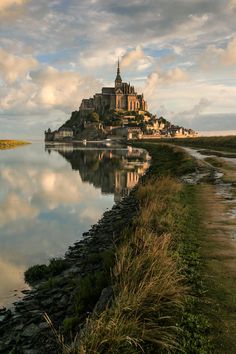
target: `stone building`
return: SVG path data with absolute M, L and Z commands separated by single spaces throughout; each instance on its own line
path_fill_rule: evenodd
M 65 141 L 72 140 L 73 136 L 73 130 L 70 128 L 66 127 L 62 127 L 57 130 L 53 132 L 52 132 L 49 127 L 48 131 L 45 131 L 45 141 Z
M 91 98 L 87 99 L 83 99 L 80 108 L 80 112 L 82 116 L 86 116 L 89 113 L 95 111 L 101 115 L 103 115 L 106 111 L 110 110 L 114 110 L 135 111 L 135 112 L 147 110 L 147 104 L 144 98 L 143 94 L 137 94 L 134 87 L 127 83 L 123 82 L 120 73 L 120 66 L 118 60 L 117 73 L 115 80 L 115 83 L 114 87 L 103 87 L 101 93 L 97 93 Z

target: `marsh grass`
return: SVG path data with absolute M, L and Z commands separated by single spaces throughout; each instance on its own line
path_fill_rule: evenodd
M 115 264 L 112 270 L 111 281 L 114 293 L 114 299 L 111 306 L 99 315 L 93 314 L 88 320 L 84 330 L 79 339 L 76 346 L 64 347 L 64 353 L 147 353 L 154 353 L 158 351 L 171 352 L 178 347 L 177 338 L 180 330 L 176 323 L 176 319 L 180 310 L 183 306 L 187 288 L 183 283 L 183 277 L 178 263 L 174 255 L 175 242 L 169 231 L 173 230 L 176 216 L 181 214 L 183 210 L 178 205 L 181 189 L 181 184 L 170 177 L 157 179 L 150 179 L 138 188 L 136 195 L 141 207 L 138 217 L 133 221 L 133 225 L 124 232 L 123 240 L 116 250 L 115 255 Z
M 76 353 L 137 353 L 145 352 L 145 347 L 149 345 L 151 350 L 162 349 L 171 350 L 177 346 L 176 336 L 177 332 L 174 319 L 178 309 L 182 306 L 185 288 L 181 283 L 182 278 L 176 265 L 170 254 L 171 244 L 171 239 L 170 235 L 163 235 L 158 237 L 144 229 L 142 230 L 136 230 L 122 246 L 117 249 L 116 264 L 113 271 L 113 280 L 115 296 L 112 306 L 102 313 L 99 318 L 92 317 L 88 320 L 86 328 L 79 342 Z
M 217 150 L 221 151 L 236 152 L 236 137 L 235 135 L 233 136 L 228 136 L 206 137 L 190 138 L 180 139 L 165 139 L 166 142 L 170 143 L 174 143 L 175 145 L 188 146 L 196 148 L 203 148 Z
M 204 292 L 201 275 L 201 260 L 199 256 L 199 242 L 198 237 L 202 235 L 199 216 L 196 209 L 195 197 L 196 191 L 195 187 L 184 186 L 173 176 L 177 176 L 194 171 L 195 167 L 194 161 L 181 151 L 166 145 L 155 145 L 147 144 L 148 150 L 152 156 L 152 165 L 149 172 L 138 187 L 135 193 L 140 205 L 140 211 L 130 227 L 124 231 L 121 243 L 116 247 L 114 263 L 111 269 L 111 276 L 109 282 L 113 288 L 113 300 L 104 311 L 98 314 L 94 312 L 88 317 L 83 329 L 74 338 L 70 343 L 61 345 L 63 354 L 104 354 L 110 353 L 114 354 L 143 353 L 151 354 L 162 353 L 209 354 L 211 351 L 208 338 L 209 323 L 201 311 L 201 303 L 198 299 Z
M 10 149 L 13 148 L 23 145 L 29 144 L 31 143 L 23 141 L 17 140 L 0 140 L 0 150 Z

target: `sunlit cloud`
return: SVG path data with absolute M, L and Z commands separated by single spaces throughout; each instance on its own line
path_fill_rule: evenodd
M 152 62 L 151 58 L 145 55 L 143 51 L 140 46 L 137 46 L 135 49 L 128 52 L 122 57 L 122 61 L 121 62 L 122 68 L 129 68 L 137 70 L 144 70 L 151 66 Z
M 180 82 L 187 81 L 188 79 L 188 75 L 186 71 L 182 69 L 177 67 L 178 68 L 171 69 L 165 72 L 158 72 L 158 71 L 151 73 L 147 79 L 145 89 L 144 87 L 144 92 L 146 96 L 147 97 L 155 95 L 155 91 L 159 89 L 161 89 L 162 85 L 169 85 Z
M 200 101 L 199 94 L 194 100 L 188 101 L 190 84 L 185 86 L 180 84 L 189 82 L 196 87 L 197 83 L 204 80 L 212 91 L 206 93 L 213 97 L 219 85 L 230 86 L 235 75 L 236 54 L 235 23 L 236 0 L 194 1 L 179 0 L 177 5 L 172 0 L 122 1 L 110 0 L 82 1 L 72 0 L 68 2 L 60 0 L 52 1 L 43 0 L 39 1 L 5 0 L 0 3 L 0 13 L 19 10 L 17 20 L 1 21 L 0 26 L 0 104 L 1 121 L 9 132 L 20 134 L 19 127 L 26 136 L 29 128 L 40 136 L 48 123 L 55 127 L 68 118 L 71 111 L 78 109 L 82 98 L 90 97 L 104 86 L 113 84 L 116 71 L 117 58 L 121 61 L 121 76 L 124 81 L 134 84 L 136 79 L 138 83 L 137 91 L 144 92 L 150 108 L 157 112 L 163 104 L 172 112 L 178 113 L 183 101 L 175 91 L 175 85 L 181 85 L 181 93 L 185 99 L 186 109 Z M 225 100 L 222 104 L 221 111 L 230 111 Z M 24 117 L 31 114 L 38 116 L 29 120 Z M 164 102 L 160 102 L 160 97 L 165 97 Z M 10 118 L 14 124 L 7 123 Z M 19 120 L 14 118 L 19 113 Z M 158 100 L 155 92 L 158 89 Z
M 28 1 L 30 0 L 1 0 L 0 5 L 0 16 L 2 12 L 3 13 L 8 9 L 14 6 L 18 6 L 23 4 L 27 2 Z
M 38 64 L 37 60 L 32 57 L 20 57 L 12 54 L 0 48 L 0 75 L 6 82 L 11 84 L 12 83 L 18 79 L 22 79 L 25 78 L 28 72 L 38 66 Z
M 236 35 L 234 35 L 228 42 L 225 48 L 219 47 L 215 45 L 209 45 L 205 52 L 203 54 L 201 58 L 201 62 L 203 67 L 206 68 L 214 69 L 214 66 L 235 66 L 236 64 Z

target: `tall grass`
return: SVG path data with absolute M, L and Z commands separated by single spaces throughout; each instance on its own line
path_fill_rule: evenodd
M 181 284 L 181 279 L 175 263 L 170 255 L 170 249 L 171 237 L 168 235 L 164 235 L 159 238 L 145 230 L 135 231 L 130 240 L 120 247 L 117 253 L 116 265 L 114 269 L 114 285 L 115 297 L 112 306 L 101 314 L 99 318 L 93 317 L 88 321 L 86 329 L 78 345 L 76 353 L 133 353 L 146 352 L 145 348 L 149 346 L 151 350 L 164 348 L 170 350 L 177 346 L 176 338 L 177 330 L 175 326 L 174 316 L 181 305 L 183 300 L 184 288 Z
M 98 319 L 96 313 L 89 319 L 83 332 L 74 347 L 64 347 L 64 353 L 84 353 L 88 354 L 113 353 L 156 353 L 157 351 L 170 352 L 178 347 L 177 337 L 179 329 L 176 325 L 176 319 L 184 300 L 186 287 L 182 283 L 183 278 L 173 253 L 173 238 L 167 231 L 171 229 L 176 215 L 180 210 L 175 208 L 176 199 L 181 189 L 181 185 L 169 177 L 150 180 L 138 189 L 137 197 L 141 205 L 141 210 L 139 216 L 134 222 L 132 227 L 125 231 L 122 244 L 117 248 L 115 265 L 112 271 L 112 281 L 114 293 L 114 299 L 112 305 L 100 314 Z M 162 222 L 164 226 L 163 231 L 159 226 Z
M 152 167 L 136 191 L 136 197 L 140 204 L 140 212 L 129 228 L 125 230 L 121 242 L 115 250 L 115 260 L 111 270 L 111 275 L 109 283 L 113 289 L 113 297 L 104 311 L 98 313 L 94 311 L 72 342 L 60 342 L 63 354 L 113 354 L 144 353 L 149 354 L 164 353 L 207 354 L 211 353 L 211 347 L 209 343 L 209 323 L 201 312 L 203 288 L 201 273 L 201 261 L 199 253 L 199 237 L 202 237 L 201 222 L 195 198 L 197 190 L 192 186 L 184 186 L 175 177 L 195 170 L 195 165 L 193 160 L 180 150 L 166 145 L 147 144 L 148 151 L 152 154 Z

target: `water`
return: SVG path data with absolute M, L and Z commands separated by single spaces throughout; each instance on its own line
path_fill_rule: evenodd
M 52 147 L 47 147 L 38 143 L 11 150 L 0 151 L 0 306 L 8 306 L 22 296 L 21 290 L 27 289 L 23 275 L 25 270 L 30 266 L 36 264 L 47 263 L 50 258 L 61 256 L 65 253 L 69 245 L 80 239 L 83 232 L 88 230 L 91 225 L 96 223 L 106 209 L 111 207 L 113 203 L 128 194 L 148 166 L 148 157 L 146 153 L 139 150 L 125 149 L 85 148 L 74 148 L 68 145 Z

